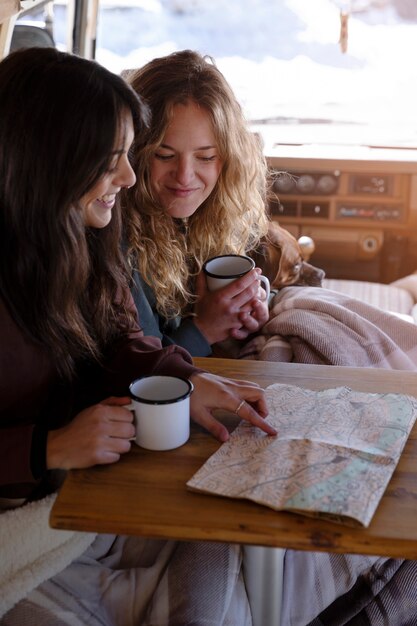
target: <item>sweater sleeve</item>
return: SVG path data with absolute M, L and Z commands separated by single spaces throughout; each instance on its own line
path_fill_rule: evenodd
M 162 339 L 162 333 L 159 326 L 159 317 L 156 311 L 154 294 L 149 286 L 142 279 L 138 271 L 133 271 L 133 280 L 131 286 L 131 291 L 140 322 L 140 326 L 143 332 L 147 336 L 153 336 Z
M 199 371 L 194 365 L 188 352 L 175 344 L 164 349 L 159 338 L 145 337 L 139 326 L 135 326 L 122 340 L 112 347 L 104 362 L 100 366 L 97 362 L 88 363 L 78 369 L 76 380 L 64 385 L 60 381 L 49 355 L 42 347 L 26 338 L 10 316 L 0 300 L 0 325 L 2 344 L 0 358 L 0 497 L 11 498 L 30 497 L 48 475 L 45 464 L 47 432 L 53 428 L 59 428 L 84 408 L 112 395 L 121 396 L 127 395 L 130 382 L 137 377 L 153 374 L 175 375 L 188 378 Z M 127 289 L 128 297 L 127 305 L 135 315 L 136 310 Z
M 139 317 L 140 326 L 146 336 L 152 336 L 161 338 L 162 344 L 165 346 L 176 344 L 182 347 L 192 356 L 206 357 L 211 355 L 212 351 L 209 343 L 190 318 L 182 318 L 178 324 L 178 319 L 167 321 L 161 318 L 158 314 L 156 308 L 156 301 L 154 293 L 148 284 L 144 282 L 138 271 L 133 272 L 133 282 L 131 288 L 132 295 L 134 300 Z
M 129 384 L 135 379 L 142 376 L 155 374 L 164 375 L 173 375 L 188 378 L 201 370 L 194 366 L 191 355 L 182 347 L 174 344 L 163 347 L 160 339 L 156 337 L 146 337 L 141 329 L 141 321 L 139 317 L 139 327 L 128 334 L 114 349 L 105 366 L 105 384 L 110 393 L 116 395 L 127 395 Z M 137 316 L 137 311 L 130 292 L 127 296 L 127 304 L 133 315 Z
M 178 327 L 170 332 L 169 336 L 172 341 L 185 349 L 194 357 L 206 357 L 211 355 L 212 350 L 210 345 L 203 334 L 199 330 L 190 318 L 183 318 Z
M 40 345 L 24 335 L 16 323 L 2 300 L 0 298 L 0 341 L 2 348 L 0 352 L 0 497 L 11 498 L 24 498 L 36 488 L 44 471 L 44 463 L 41 458 L 45 437 L 39 432 L 39 436 L 34 434 L 38 426 L 47 429 L 49 424 L 56 419 L 67 419 L 67 408 L 71 401 L 66 392 L 61 393 L 57 376 L 49 355 Z M 32 445 L 35 440 L 40 456 L 35 458 L 32 454 Z M 57 397 L 62 399 L 62 406 L 55 403 Z M 36 466 L 35 475 L 32 466 L 32 462 Z

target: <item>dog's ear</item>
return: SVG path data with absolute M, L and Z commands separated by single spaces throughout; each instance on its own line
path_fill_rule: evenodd
M 274 280 L 277 273 L 277 268 L 279 265 L 281 253 L 280 249 L 272 245 L 268 238 L 268 237 L 264 238 L 256 249 L 250 253 L 251 258 L 254 260 L 257 267 L 261 268 L 262 272 L 270 281 L 272 286 L 272 281 Z
M 265 265 L 267 257 L 267 244 L 264 238 L 255 250 L 250 251 L 249 255 L 254 261 L 257 266 L 262 268 Z
M 301 249 L 295 237 L 287 230 L 283 228 L 275 221 L 271 221 L 269 225 L 267 237 L 271 244 L 280 248 L 283 255 L 296 257 L 301 256 Z
M 267 237 L 269 241 L 270 254 L 274 257 L 274 276 L 271 283 L 276 289 L 288 284 L 292 284 L 293 278 L 293 268 L 302 262 L 301 249 L 295 237 L 290 232 L 283 228 L 276 221 L 271 221 L 269 225 L 268 233 Z
M 285 247 L 283 244 L 283 239 L 280 232 L 282 229 L 273 221 L 273 227 L 269 228 L 267 237 L 268 241 L 268 253 L 270 264 L 270 268 L 269 270 L 270 274 L 269 278 L 271 283 L 271 287 L 279 288 L 280 276 L 284 270 L 283 266 L 285 265 Z

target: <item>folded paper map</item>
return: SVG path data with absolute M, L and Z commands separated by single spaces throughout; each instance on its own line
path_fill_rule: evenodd
M 417 399 L 411 396 L 392 393 L 362 393 L 343 387 L 315 391 L 289 385 L 275 384 L 265 389 L 269 412 L 268 420 L 278 431 L 278 436 L 272 438 L 243 420 L 223 445 L 206 462 L 186 484 L 191 489 L 228 497 L 249 499 L 277 510 L 286 510 L 307 515 L 321 516 L 336 521 L 355 525 L 368 526 L 398 462 L 405 443 L 417 416 Z

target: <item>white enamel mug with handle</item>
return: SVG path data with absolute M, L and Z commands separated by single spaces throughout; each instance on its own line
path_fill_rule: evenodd
M 133 381 L 128 388 L 132 400 L 131 404 L 125 407 L 134 412 L 136 433 L 134 440 L 138 446 L 152 450 L 169 450 L 182 446 L 190 437 L 190 396 L 193 390 L 193 385 L 189 380 L 178 377 L 154 375 L 140 378 Z
M 215 291 L 227 285 L 248 273 L 256 266 L 254 260 L 247 256 L 241 255 L 230 254 L 228 255 L 222 255 L 214 257 L 205 262 L 203 266 L 203 270 L 206 276 L 207 286 L 210 291 Z M 270 282 L 266 276 L 260 275 L 259 279 L 263 284 L 266 294 L 266 300 L 269 301 L 270 291 Z

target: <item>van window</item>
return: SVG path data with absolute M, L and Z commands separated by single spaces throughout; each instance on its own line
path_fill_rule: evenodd
M 417 2 L 413 0 L 316 0 L 309 2 L 301 0 L 118 0 L 100 0 L 97 24 L 95 55 L 98 61 L 115 72 L 142 65 L 153 57 L 164 55 L 176 49 L 191 48 L 212 55 L 234 89 L 249 119 L 256 125 L 273 125 L 275 139 L 282 144 L 317 143 L 359 144 L 392 147 L 417 148 L 417 120 L 414 91 L 417 80 L 417 65 L 413 62 L 417 39 Z M 59 46 L 65 47 L 67 34 L 65 19 L 66 1 L 55 1 L 54 18 L 55 38 Z

